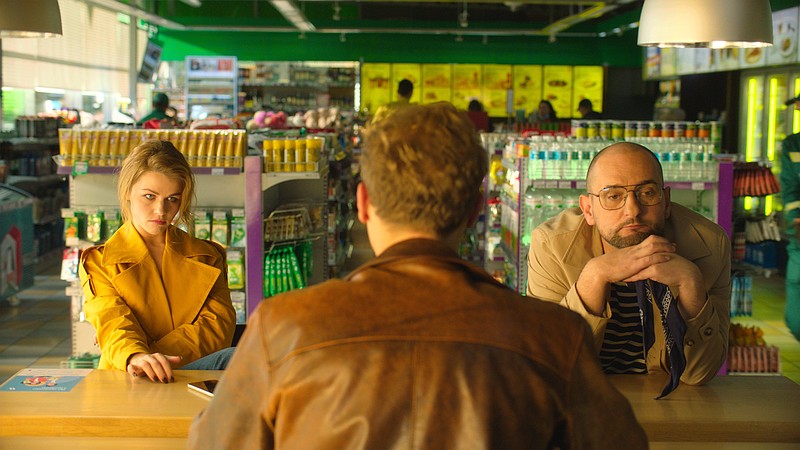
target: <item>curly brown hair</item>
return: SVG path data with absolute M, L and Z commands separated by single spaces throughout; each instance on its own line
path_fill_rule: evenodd
M 488 156 L 481 144 L 475 128 L 464 112 L 460 112 L 451 103 L 441 102 L 428 105 L 413 105 L 400 110 L 385 120 L 371 126 L 365 133 L 363 153 L 360 160 L 362 180 L 367 189 L 370 201 L 379 216 L 389 223 L 445 236 L 465 223 L 473 211 L 481 192 L 482 182 L 488 169 Z

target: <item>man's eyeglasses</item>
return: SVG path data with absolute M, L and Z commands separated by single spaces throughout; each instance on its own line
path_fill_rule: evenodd
M 607 210 L 616 210 L 622 208 L 626 203 L 628 196 L 628 192 L 633 192 L 639 204 L 643 206 L 651 206 L 659 204 L 663 199 L 663 194 L 664 188 L 653 182 L 638 185 L 616 186 L 612 186 L 601 189 L 598 194 L 588 193 L 588 195 L 598 197 L 601 206 Z

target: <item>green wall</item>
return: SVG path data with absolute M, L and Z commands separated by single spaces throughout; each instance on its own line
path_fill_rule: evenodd
M 489 36 L 485 45 L 481 36 L 464 36 L 462 42 L 456 42 L 453 35 L 367 34 L 348 34 L 344 43 L 338 34 L 306 33 L 305 39 L 299 39 L 299 33 L 181 31 L 162 29 L 157 38 L 164 44 L 163 61 L 181 61 L 187 56 L 233 55 L 244 61 L 357 61 L 363 58 L 365 62 L 473 63 L 575 65 L 604 65 L 622 67 L 641 67 L 642 51 L 636 44 L 636 32 L 627 32 L 622 35 L 605 38 L 579 38 L 559 37 L 555 43 L 548 43 L 546 38 L 517 36 L 509 37 Z

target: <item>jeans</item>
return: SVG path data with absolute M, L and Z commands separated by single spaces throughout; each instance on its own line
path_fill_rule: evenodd
M 224 370 L 227 366 L 230 359 L 236 347 L 230 347 L 225 349 L 224 349 L 208 355 L 182 366 L 179 370 Z

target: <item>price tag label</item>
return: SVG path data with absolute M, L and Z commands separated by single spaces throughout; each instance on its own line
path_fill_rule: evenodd
M 584 180 L 579 180 L 575 182 L 575 189 L 585 190 L 586 188 L 586 181 Z
M 211 169 L 211 175 L 224 175 L 224 168 L 220 167 L 215 167 Z
M 572 189 L 572 182 L 568 180 L 560 180 L 558 183 L 558 188 L 561 189 Z
M 705 183 L 703 182 L 692 182 L 691 186 L 691 190 L 705 190 Z
M 559 180 L 547 180 L 545 183 L 545 188 L 550 189 L 558 189 L 559 187 Z

